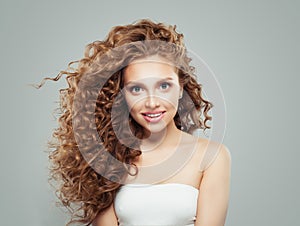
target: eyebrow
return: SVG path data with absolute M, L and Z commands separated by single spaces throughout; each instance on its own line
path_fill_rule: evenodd
M 124 84 L 125 86 L 128 85 L 143 85 L 144 83 L 143 82 L 135 81 L 131 81 L 129 82 Z M 156 83 L 159 83 L 167 81 L 174 80 L 172 77 L 166 77 L 168 78 L 164 78 L 162 79 L 157 81 Z

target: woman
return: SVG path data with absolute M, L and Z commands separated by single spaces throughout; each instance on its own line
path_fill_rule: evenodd
M 183 35 L 178 33 L 175 26 L 168 26 L 148 20 L 141 20 L 130 25 L 113 27 L 105 41 L 96 41 L 87 46 L 84 59 L 70 64 L 78 63 L 77 68 L 63 71 L 55 78 L 44 78 L 56 81 L 63 75 L 67 76 L 68 88 L 60 90 L 61 96 L 61 114 L 58 127 L 52 135 L 58 140 L 48 143 L 55 150 L 49 154 L 52 162 L 51 177 L 60 183 L 57 192 L 62 204 L 72 212 L 72 219 L 68 224 L 77 222 L 92 226 L 131 225 L 180 225 L 217 226 L 224 225 L 229 197 L 230 165 L 230 155 L 226 146 L 203 138 L 194 137 L 192 133 L 197 129 L 205 130 L 211 128 L 207 124 L 212 118 L 207 114 L 213 105 L 203 98 L 201 85 L 197 81 L 183 42 Z

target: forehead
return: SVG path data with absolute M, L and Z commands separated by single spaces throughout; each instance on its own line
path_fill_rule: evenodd
M 163 59 L 158 57 L 150 57 L 148 58 L 136 60 L 131 63 L 125 68 L 124 73 L 124 82 L 125 84 L 131 81 L 146 80 L 153 78 L 154 79 L 161 79 L 170 78 L 175 80 L 179 80 L 177 75 L 175 66 Z

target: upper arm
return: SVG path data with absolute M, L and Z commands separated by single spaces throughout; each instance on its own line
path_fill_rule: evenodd
M 94 221 L 93 220 L 92 226 L 117 226 L 118 224 L 117 218 L 115 213 L 113 203 L 112 203 L 110 207 L 99 214 L 97 216 Z
M 226 146 L 220 145 L 219 147 L 220 149 L 217 156 L 214 161 L 203 173 L 203 177 L 200 186 L 198 200 L 196 226 L 223 226 L 225 223 L 229 199 L 230 183 L 231 158 L 230 153 Z

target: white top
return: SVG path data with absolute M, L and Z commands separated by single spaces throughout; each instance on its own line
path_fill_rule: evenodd
M 188 226 L 193 226 L 196 219 L 197 199 L 199 190 L 190 185 L 177 183 L 166 183 L 164 184 L 127 184 L 122 186 L 118 192 L 114 201 L 114 205 L 119 224 L 119 226 Z

